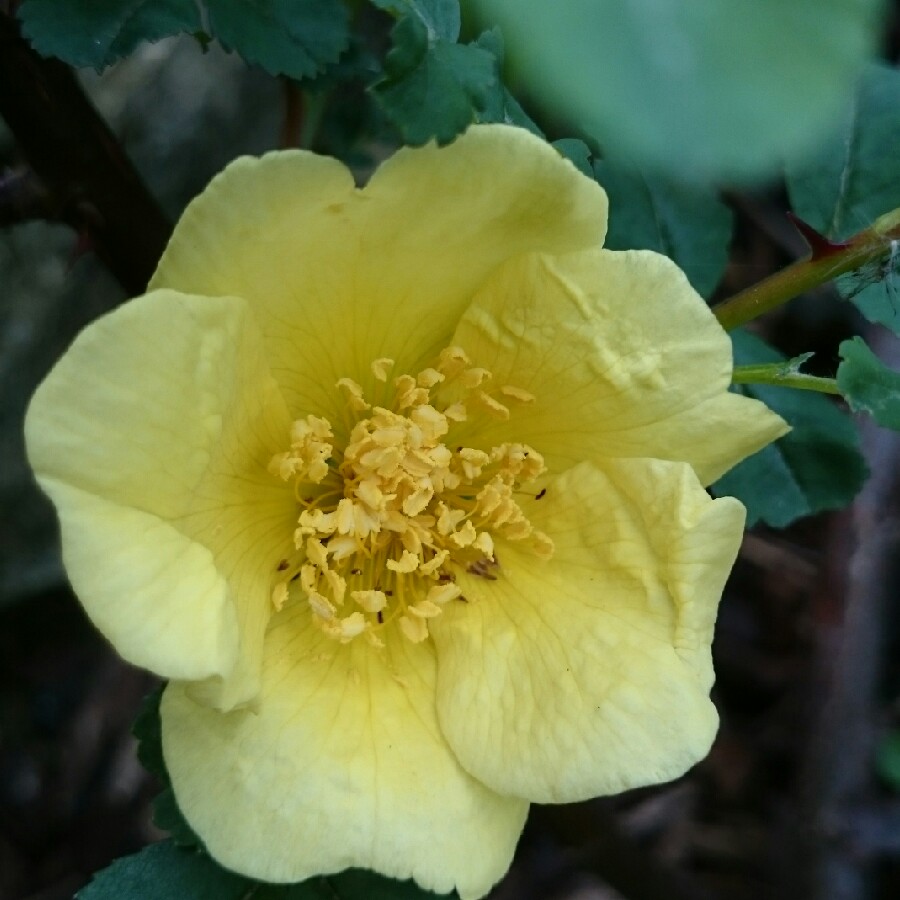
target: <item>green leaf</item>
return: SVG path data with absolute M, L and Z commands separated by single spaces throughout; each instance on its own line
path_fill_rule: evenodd
M 386 878 L 368 871 L 358 870 L 349 870 L 336 876 L 331 876 L 321 879 L 331 892 L 328 896 L 329 900 L 428 900 L 436 897 L 457 898 L 456 893 L 438 895 L 420 888 L 410 881 L 401 882 Z M 290 900 L 302 900 L 302 898 L 290 896 Z
M 132 731 L 138 742 L 138 757 L 142 765 L 163 784 L 163 789 L 153 802 L 153 821 L 160 829 L 169 832 L 175 844 L 185 847 L 203 847 L 202 843 L 185 819 L 177 803 L 165 764 L 162 752 L 161 727 L 159 710 L 163 689 L 161 686 L 146 697 L 135 721 Z
M 199 32 L 202 23 L 195 0 L 81 0 L 24 0 L 18 12 L 24 33 L 38 52 L 45 56 L 55 56 L 74 66 L 102 69 L 118 59 L 131 53 L 143 41 L 155 41 L 181 32 Z
M 161 842 L 145 848 L 137 854 L 118 860 L 109 867 L 96 875 L 89 885 L 77 893 L 77 900 L 429 900 L 437 895 L 419 888 L 411 881 L 399 882 L 366 871 L 352 870 L 336 875 L 316 877 L 298 884 L 284 885 L 262 884 L 225 870 L 204 853 L 179 848 L 169 842 Z
M 783 527 L 804 516 L 847 505 L 859 491 L 867 475 L 866 465 L 858 450 L 858 437 L 853 421 L 824 396 L 785 388 L 743 385 L 735 390 L 761 400 L 784 418 L 794 428 L 790 433 L 738 465 L 712 486 L 715 495 L 734 495 L 748 507 L 748 527 L 761 520 L 774 527 Z M 784 357 L 755 335 L 737 329 L 733 333 L 735 364 L 744 365 L 782 361 Z
M 180 847 L 204 849 L 203 843 L 187 822 L 177 803 L 172 787 L 166 787 L 154 798 L 152 806 L 153 812 L 153 822 L 159 829 L 168 833 L 173 843 Z
M 788 187 L 793 207 L 799 216 L 828 237 L 839 240 L 865 228 L 876 218 L 900 205 L 900 155 L 896 151 L 900 141 L 900 72 L 883 65 L 871 65 L 861 79 L 852 102 L 836 129 L 817 144 L 811 153 L 791 160 L 787 168 Z M 870 321 L 883 324 L 900 334 L 900 301 L 894 279 L 899 254 L 894 254 L 885 265 L 876 265 L 861 273 L 841 278 L 837 283 L 839 291 L 856 305 Z
M 272 75 L 285 75 L 297 79 L 313 76 L 328 64 L 336 62 L 349 43 L 348 11 L 342 0 L 206 0 L 211 33 L 227 47 L 233 49 L 247 61 L 258 64 Z
M 594 175 L 609 196 L 609 230 L 605 244 L 610 250 L 650 249 L 670 257 L 682 268 L 697 291 L 708 299 L 719 282 L 726 266 L 733 225 L 733 215 L 711 189 L 689 186 L 661 176 L 644 173 L 630 166 L 620 165 L 608 160 L 594 162 Z
M 749 176 L 773 171 L 786 153 L 812 143 L 838 114 L 849 93 L 849 86 L 880 41 L 882 0 L 756 0 L 747 3 L 730 0 L 627 2 L 620 0 L 476 0 L 486 25 L 500 24 L 508 43 L 511 57 L 528 89 L 557 112 L 561 110 L 599 139 L 607 153 L 641 166 L 692 179 Z
M 885 735 L 877 745 L 875 755 L 875 769 L 883 780 L 896 792 L 900 792 L 900 731 L 894 730 Z
M 164 686 L 160 686 L 145 697 L 132 728 L 132 732 L 138 742 L 137 756 L 139 760 L 146 770 L 166 784 L 170 783 L 162 753 L 160 714 L 160 704 Z
M 552 146 L 556 149 L 583 173 L 589 177 L 593 177 L 593 170 L 591 164 L 591 152 L 589 146 L 579 139 L 569 138 L 564 138 L 553 141 Z
M 839 350 L 842 361 L 837 370 L 837 384 L 853 410 L 867 412 L 883 427 L 900 431 L 900 374 L 887 368 L 869 348 L 859 336 L 841 343 Z
M 454 42 L 458 39 L 461 25 L 460 6 L 458 0 L 370 0 L 374 5 L 400 17 L 414 15 L 425 25 L 430 41 L 443 40 Z
M 224 870 L 203 853 L 180 849 L 167 841 L 144 848 L 140 853 L 116 861 L 108 868 L 97 874 L 88 886 L 78 892 L 76 900 L 176 900 L 244 900 L 249 884 L 246 879 Z
M 505 52 L 502 36 L 498 29 L 490 29 L 481 34 L 472 44 L 485 50 L 494 57 L 495 82 L 492 88 L 488 88 L 479 98 L 482 106 L 476 109 L 475 120 L 480 123 L 504 123 L 524 128 L 539 137 L 544 138 L 544 134 L 523 109 L 503 83 L 501 75 Z
M 385 60 L 385 78 L 374 87 L 374 94 L 406 143 L 419 146 L 434 138 L 441 144 L 451 141 L 476 119 L 477 111 L 487 107 L 497 86 L 496 59 L 491 53 L 475 44 L 463 45 L 432 37 L 427 26 L 419 15 L 405 15 L 392 29 L 393 46 Z

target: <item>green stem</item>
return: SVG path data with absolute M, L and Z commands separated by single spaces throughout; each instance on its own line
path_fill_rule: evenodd
M 723 328 L 729 331 L 779 306 L 801 294 L 838 277 L 872 263 L 877 263 L 888 259 L 895 250 L 895 241 L 900 240 L 900 207 L 878 218 L 868 227 L 843 242 L 795 263 L 716 305 L 713 310 Z
M 815 376 L 794 372 L 786 372 L 784 363 L 777 363 L 740 366 L 734 368 L 732 376 L 732 384 L 764 384 L 837 395 L 841 394 L 835 379 Z
M 328 90 L 321 90 L 315 93 L 304 89 L 303 94 L 305 110 L 298 145 L 303 149 L 312 150 L 325 113 L 329 92 Z

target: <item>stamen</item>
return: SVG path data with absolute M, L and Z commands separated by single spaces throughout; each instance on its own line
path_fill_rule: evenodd
M 288 582 L 284 581 L 276 584 L 272 592 L 271 601 L 276 611 L 280 611 L 283 607 L 289 595 Z
M 407 574 L 412 572 L 419 566 L 419 558 L 415 555 L 404 549 L 400 560 L 391 559 L 387 560 L 387 568 L 398 573 Z
M 427 368 L 419 373 L 416 380 L 419 386 L 428 389 L 445 380 L 445 375 L 433 368 Z
M 279 563 L 270 601 L 277 611 L 289 600 L 289 583 L 297 578 L 315 623 L 332 639 L 346 644 L 362 634 L 373 647 L 384 647 L 383 635 L 394 628 L 416 644 L 429 638 L 429 621 L 439 616 L 447 602 L 464 599 L 454 571 L 466 571 L 489 581 L 503 577 L 494 552 L 496 537 L 524 543 L 541 560 L 553 555 L 553 540 L 533 527 L 515 498 L 535 495 L 519 487 L 547 471 L 541 455 L 524 443 L 503 443 L 484 451 L 447 436 L 473 412 L 506 421 L 511 410 L 482 387 L 493 379 L 489 370 L 474 365 L 459 346 L 442 350 L 434 367 L 394 377 L 392 408 L 369 405 L 358 382 L 344 377 L 337 382 L 351 413 L 349 438 L 335 456 L 334 433 L 328 420 L 310 415 L 292 424 L 289 450 L 273 457 L 268 468 L 275 477 L 292 481 L 300 509 L 294 537 L 298 561 Z M 510 384 L 493 391 L 519 404 L 534 402 L 534 395 Z M 386 384 L 394 361 L 380 357 L 370 365 L 375 380 Z M 348 614 L 337 615 L 349 596 L 356 608 Z M 322 489 L 309 489 L 329 478 Z
M 440 352 L 439 357 L 438 369 L 448 377 L 451 377 L 457 374 L 470 364 L 470 359 L 462 348 L 455 346 L 450 346 Z
M 364 398 L 361 386 L 351 379 L 345 377 L 338 380 L 337 386 L 344 389 L 347 394 L 347 401 L 350 409 L 357 412 L 367 410 L 371 408 Z
M 384 592 L 377 590 L 363 590 L 350 592 L 352 599 L 367 612 L 373 613 L 377 613 L 385 608 L 387 604 L 387 598 Z
M 400 617 L 398 621 L 403 634 L 413 643 L 422 643 L 428 636 L 428 628 L 427 624 L 423 618 L 404 616 Z
M 500 387 L 500 391 L 503 395 L 519 402 L 529 404 L 535 401 L 535 396 L 529 392 L 511 385 L 505 385 Z
M 457 402 L 449 406 L 443 411 L 446 418 L 455 422 L 459 422 L 466 421 L 467 415 L 466 408 L 463 403 Z
M 475 367 L 464 370 L 458 379 L 464 388 L 471 389 L 479 386 L 491 377 L 491 373 L 486 369 L 478 367 Z
M 371 367 L 374 376 L 378 381 L 387 382 L 388 373 L 394 364 L 394 360 L 387 358 L 379 358 L 372 362 Z
M 496 400 L 484 391 L 479 391 L 477 397 L 481 404 L 486 407 L 487 411 L 495 417 L 501 420 L 508 420 L 510 416 L 510 411 L 508 407 Z

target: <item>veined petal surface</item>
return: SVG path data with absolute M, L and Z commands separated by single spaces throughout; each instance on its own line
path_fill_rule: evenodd
M 533 445 L 556 471 L 589 458 L 651 457 L 691 463 L 704 485 L 713 482 L 730 467 L 787 431 L 786 423 L 759 402 L 728 392 L 732 367 L 731 341 L 700 296 L 692 289 L 683 273 L 667 258 L 649 251 L 619 252 L 596 250 L 553 258 L 536 254 L 509 261 L 487 282 L 464 315 L 453 339 L 493 374 L 495 383 L 516 385 L 533 393 L 538 401 L 514 421 L 517 438 Z M 478 439 L 486 444 L 508 438 L 509 428 L 505 423 L 478 429 Z
M 209 849 L 223 865 L 266 881 L 287 882 L 353 867 L 368 868 L 397 879 L 414 878 L 421 886 L 444 894 L 456 888 L 463 899 L 482 897 L 507 869 L 527 812 L 527 802 L 497 795 L 463 770 L 438 729 L 434 704 L 435 660 L 431 644 L 412 645 L 397 633 L 380 655 L 362 642 L 340 646 L 311 624 L 305 603 L 289 603 L 270 623 L 261 694 L 254 708 L 224 714 L 194 703 L 181 685 L 169 685 L 162 702 L 163 751 L 180 807 Z
M 271 576 L 296 514 L 292 496 L 265 471 L 268 460 L 281 443 L 290 419 L 267 367 L 260 338 L 243 300 L 199 298 L 162 290 L 136 300 L 99 320 L 82 333 L 35 394 L 26 421 L 27 449 L 39 482 L 56 505 L 61 522 L 64 560 L 74 588 L 92 620 L 125 658 L 165 677 L 209 681 L 210 695 L 226 705 L 245 700 L 254 692 L 263 632 L 270 608 Z
M 360 190 L 341 163 L 296 150 L 236 161 L 189 206 L 160 264 L 151 292 L 88 328 L 37 392 L 27 421 L 28 450 L 40 482 L 59 508 L 67 569 L 88 613 L 126 658 L 171 679 L 162 702 L 163 750 L 179 805 L 217 862 L 252 877 L 281 883 L 359 866 L 476 900 L 506 872 L 530 802 L 575 800 L 675 777 L 706 753 L 715 731 L 710 645 L 718 600 L 740 540 L 744 510 L 735 500 L 711 500 L 701 487 L 786 427 L 759 403 L 728 394 L 731 342 L 673 264 L 655 254 L 603 252 L 605 193 L 544 142 L 507 126 L 477 126 L 450 146 L 400 150 Z
M 656 460 L 628 459 L 579 465 L 548 483 L 546 495 L 527 504 L 528 518 L 556 542 L 551 560 L 540 560 L 512 543 L 497 542 L 498 580 L 462 574 L 458 581 L 468 602 L 452 604 L 432 627 L 438 654 L 438 714 L 442 730 L 464 767 L 493 790 L 539 802 L 568 802 L 676 778 L 707 753 L 717 727 L 717 716 L 708 696 L 713 679 L 710 644 L 720 593 L 741 542 L 744 508 L 734 499 L 710 500 L 688 465 Z
M 352 176 L 340 163 L 300 151 L 275 152 L 258 160 L 241 159 L 230 166 L 186 209 L 151 284 L 207 295 L 232 294 L 248 299 L 260 325 L 273 371 L 292 410 L 335 418 L 334 383 L 346 376 L 369 388 L 372 384 L 371 361 L 383 356 L 397 361 L 396 371 L 417 371 L 447 344 L 460 315 L 490 272 L 508 258 L 534 250 L 559 253 L 600 245 L 606 232 L 606 194 L 547 144 L 521 129 L 504 126 L 484 126 L 471 129 L 450 146 L 402 149 L 381 165 L 365 188 L 355 189 Z

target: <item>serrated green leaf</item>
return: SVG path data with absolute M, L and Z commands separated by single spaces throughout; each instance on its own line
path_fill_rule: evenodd
M 527 114 L 518 102 L 501 81 L 498 73 L 493 90 L 490 88 L 479 97 L 484 106 L 475 110 L 475 121 L 479 123 L 501 123 L 520 127 L 543 139 L 544 135 L 541 130 Z
M 542 131 L 524 111 L 520 105 L 503 83 L 501 75 L 504 56 L 504 46 L 502 36 L 498 29 L 490 29 L 481 34 L 472 44 L 485 50 L 494 57 L 495 85 L 481 97 L 483 106 L 476 109 L 475 121 L 482 123 L 504 123 L 524 128 L 540 138 L 545 137 Z
M 569 0 L 563 4 L 539 0 L 476 0 L 486 25 L 500 24 L 521 79 L 556 112 L 562 110 L 588 130 L 614 157 L 679 176 L 709 179 L 756 175 L 773 170 L 790 150 L 809 145 L 839 112 L 857 73 L 876 48 L 881 26 L 881 0 L 756 0 L 752 3 L 729 0 L 630 2 L 619 0 Z
M 733 226 L 733 215 L 712 189 L 681 184 L 665 177 L 641 172 L 633 167 L 617 164 L 608 160 L 599 160 L 594 162 L 594 175 L 609 196 L 609 229 L 605 244 L 612 250 L 649 249 L 663 254 L 674 260 L 683 270 L 696 290 L 707 299 L 720 281 L 726 265 Z
M 900 156 L 896 151 L 900 141 L 900 72 L 883 65 L 871 65 L 861 79 L 852 102 L 846 111 L 839 126 L 826 138 L 818 142 L 812 152 L 790 162 L 787 168 L 787 181 L 792 204 L 799 216 L 828 237 L 839 240 L 865 228 L 878 216 L 900 206 Z M 900 334 L 900 294 L 894 284 L 896 256 L 883 266 L 870 267 L 869 271 L 841 278 L 837 283 L 839 291 L 854 303 L 870 321 L 883 324 Z
M 391 31 L 393 44 L 385 59 L 385 71 L 388 77 L 397 80 L 413 73 L 422 62 L 433 43 L 429 36 L 428 29 L 420 19 L 414 16 L 407 16 L 400 19 Z
M 842 361 L 837 370 L 837 386 L 853 410 L 869 412 L 879 425 L 900 431 L 900 373 L 888 369 L 870 349 L 859 336 L 841 343 L 839 350 Z
M 460 3 L 456 0 L 370 0 L 374 5 L 401 17 L 412 14 L 425 25 L 430 41 L 434 42 L 439 39 L 455 42 L 459 36 L 461 24 Z
M 24 33 L 38 52 L 45 56 L 55 56 L 74 66 L 102 69 L 118 59 L 129 54 L 143 41 L 154 41 L 183 32 L 198 32 L 202 26 L 196 0 L 91 0 L 87 2 L 73 2 L 69 0 L 24 0 L 18 11 Z
M 867 475 L 867 468 L 858 448 L 858 437 L 853 421 L 824 396 L 785 388 L 741 385 L 740 392 L 761 400 L 786 420 L 794 428 L 790 433 L 738 465 L 712 486 L 713 494 L 737 496 L 748 508 L 748 527 L 761 520 L 774 527 L 783 527 L 804 516 L 847 505 L 859 491 Z M 747 365 L 785 360 L 783 355 L 751 333 L 736 329 L 733 333 L 735 364 Z
M 300 883 L 285 885 L 262 884 L 225 870 L 204 853 L 180 848 L 167 841 L 152 845 L 133 855 L 116 861 L 111 866 L 97 874 L 91 882 L 76 895 L 76 900 L 433 900 L 437 895 L 419 888 L 410 881 L 400 882 L 366 871 L 352 870 L 336 875 L 316 877 Z
M 434 138 L 440 143 L 448 143 L 476 119 L 477 110 L 485 108 L 497 84 L 495 56 L 475 44 L 462 45 L 442 40 L 432 41 L 427 28 L 418 16 L 408 15 L 398 21 L 392 31 L 393 46 L 385 61 L 386 78 L 374 87 L 374 93 L 385 112 L 400 132 L 405 142 L 418 146 Z
M 272 75 L 285 75 L 297 79 L 313 76 L 328 64 L 336 62 L 349 43 L 348 11 L 342 0 L 206 0 L 211 33 L 227 47 L 234 50 L 248 62 L 256 63 Z

